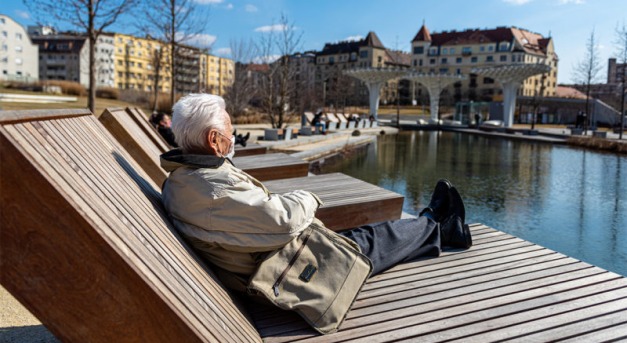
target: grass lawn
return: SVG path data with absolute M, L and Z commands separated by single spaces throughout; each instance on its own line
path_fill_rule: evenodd
M 77 97 L 77 102 L 55 103 L 38 103 L 16 102 L 0 102 L 0 110 L 24 110 L 47 109 L 87 108 L 87 97 L 83 96 Z M 96 98 L 95 116 L 100 116 L 105 108 L 120 107 L 137 107 L 136 105 L 129 103 L 117 100 L 98 98 Z M 0 88 L 0 93 L 14 93 L 32 95 L 47 95 L 43 93 Z M 146 108 L 140 108 L 147 114 L 152 112 Z

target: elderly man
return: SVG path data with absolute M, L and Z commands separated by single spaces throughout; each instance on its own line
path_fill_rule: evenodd
M 281 249 L 312 225 L 323 225 L 314 216 L 322 202 L 314 193 L 300 190 L 279 194 L 270 193 L 260 182 L 233 165 L 234 141 L 232 125 L 222 97 L 205 94 L 191 94 L 178 101 L 173 108 L 172 129 L 180 148 L 161 155 L 162 165 L 170 174 L 163 187 L 163 199 L 165 207 L 176 228 L 201 256 L 222 270 L 246 280 L 254 273 L 263 259 L 271 253 Z M 330 234 L 359 248 L 357 253 L 365 255 L 371 263 L 371 275 L 381 272 L 398 263 L 424 256 L 439 256 L 442 245 L 468 249 L 472 243 L 468 226 L 464 224 L 464 205 L 456 189 L 447 180 L 440 180 L 436 186 L 429 206 L 422 211 L 421 217 L 374 224 Z

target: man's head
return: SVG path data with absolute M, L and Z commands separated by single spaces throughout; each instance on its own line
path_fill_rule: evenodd
M 182 148 L 185 153 L 206 154 L 210 154 L 218 156 L 227 156 L 234 147 L 232 140 L 233 137 L 231 133 L 233 129 L 229 116 L 225 109 L 225 103 L 223 98 L 219 96 L 207 94 L 190 94 L 180 99 L 173 107 L 172 128 L 177 144 Z

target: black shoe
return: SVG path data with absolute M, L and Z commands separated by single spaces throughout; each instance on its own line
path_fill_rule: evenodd
M 420 212 L 420 216 L 428 212 L 433 216 L 433 218 L 436 222 L 440 222 L 444 219 L 448 217 L 450 209 L 450 191 L 453 186 L 449 181 L 445 179 L 440 179 L 437 183 L 433 192 L 429 205 Z
M 449 214 L 457 215 L 461 219 L 462 225 L 465 225 L 465 207 L 462 199 L 459 193 L 455 187 L 451 186 L 449 190 L 449 199 L 450 203 L 449 210 Z
M 461 218 L 456 215 L 452 215 L 447 218 L 440 224 L 441 240 L 441 244 L 444 246 L 467 249 L 472 246 L 472 237 L 468 225 L 464 224 Z

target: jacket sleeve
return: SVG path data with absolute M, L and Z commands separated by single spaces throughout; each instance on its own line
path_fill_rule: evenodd
M 193 182 L 197 187 L 186 192 L 189 197 L 179 199 L 188 205 L 177 211 L 170 211 L 178 219 L 193 225 L 193 227 L 188 226 L 186 233 L 203 240 L 218 244 L 229 250 L 244 252 L 259 251 L 269 251 L 281 247 L 290 241 L 313 222 L 316 211 L 321 203 L 318 197 L 310 192 L 299 190 L 281 194 L 271 194 L 262 186 L 245 177 L 231 173 L 218 173 L 195 175 L 204 178 L 201 183 Z

